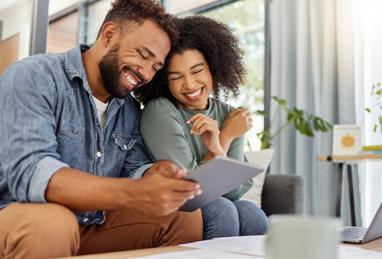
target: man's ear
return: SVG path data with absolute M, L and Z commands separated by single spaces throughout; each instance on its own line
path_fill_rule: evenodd
M 116 24 L 112 22 L 106 22 L 102 27 L 101 33 L 100 37 L 104 47 L 107 48 L 112 41 L 112 38 L 116 36 L 118 32 L 118 28 Z

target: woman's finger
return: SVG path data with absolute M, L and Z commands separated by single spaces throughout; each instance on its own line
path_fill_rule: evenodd
M 198 127 L 193 128 L 193 132 L 194 131 L 199 134 L 202 134 L 201 128 L 202 130 L 202 128 L 207 126 L 209 130 L 217 132 L 218 130 L 214 123 L 210 121 L 204 121 L 203 123 L 198 125 Z
M 195 115 L 188 119 L 187 123 L 190 124 L 195 123 L 193 122 L 199 119 L 204 117 L 206 115 L 199 113 Z

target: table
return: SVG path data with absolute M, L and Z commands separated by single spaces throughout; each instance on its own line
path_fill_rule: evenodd
M 337 183 L 336 206 L 336 216 L 340 218 L 341 202 L 342 196 L 343 174 L 343 169 L 346 165 L 347 178 L 348 176 L 349 190 L 350 207 L 351 217 L 351 225 L 356 226 L 354 198 L 353 184 L 354 186 L 353 177 L 353 166 L 358 166 L 358 162 L 359 163 L 366 160 L 382 160 L 382 155 L 370 154 L 359 154 L 361 155 L 335 156 L 319 156 L 316 158 L 320 161 L 324 161 L 331 162 L 338 165 L 337 178 Z
M 135 250 L 120 252 L 109 253 L 90 255 L 71 257 L 69 258 L 76 259 L 124 259 L 134 257 L 138 257 L 151 255 L 163 253 L 182 251 L 190 249 L 195 249 L 193 248 L 189 248 L 177 246 L 170 246 L 168 247 L 164 247 L 145 249 Z M 352 246 L 356 246 L 365 249 L 378 252 L 382 252 L 382 238 L 375 240 L 368 243 L 359 245 L 348 244 L 346 245 Z

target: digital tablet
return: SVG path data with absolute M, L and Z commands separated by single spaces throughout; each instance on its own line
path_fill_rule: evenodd
M 193 172 L 188 174 L 185 179 L 197 182 L 201 185 L 202 194 L 186 202 L 179 210 L 190 212 L 202 207 L 213 201 L 217 198 L 239 186 L 243 183 L 254 177 L 264 171 L 265 169 L 259 166 L 243 162 L 228 158 L 215 157 L 204 164 L 198 167 L 198 169 Z

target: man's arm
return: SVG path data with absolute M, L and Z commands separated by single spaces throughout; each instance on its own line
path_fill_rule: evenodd
M 167 215 L 174 212 L 188 200 L 199 194 L 199 185 L 189 181 L 181 180 L 186 173 L 173 164 L 167 161 L 159 161 L 150 168 L 142 179 L 133 180 L 126 178 L 112 178 L 96 176 L 73 169 L 69 168 L 61 168 L 53 175 L 47 187 L 46 196 L 47 201 L 61 204 L 76 211 L 99 210 L 125 208 L 134 208 L 150 214 L 161 215 Z

